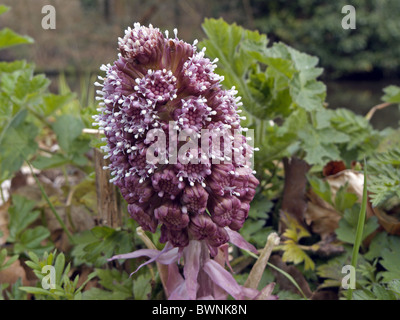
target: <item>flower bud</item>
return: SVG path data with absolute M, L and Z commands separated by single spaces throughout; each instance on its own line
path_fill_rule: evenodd
M 189 217 L 187 213 L 182 213 L 180 206 L 176 203 L 171 202 L 167 202 L 162 205 L 154 210 L 154 214 L 157 219 L 162 223 L 170 230 L 180 230 L 188 226 L 189 221 Z
M 189 226 L 189 231 L 190 233 L 195 239 L 200 240 L 212 238 L 215 234 L 217 229 L 216 225 L 207 214 L 200 214 L 202 215 L 198 215 L 191 217 L 191 218 Z
M 203 187 L 199 184 L 195 184 L 194 186 L 187 186 L 184 190 L 182 197 L 182 202 L 186 207 L 188 212 L 192 214 L 201 214 L 205 213 L 206 208 L 209 195 Z
M 136 220 L 143 229 L 144 230 L 149 231 L 154 233 L 156 230 L 158 223 L 156 219 L 153 214 L 149 212 L 143 207 L 139 206 L 135 204 L 129 204 L 128 207 L 128 211 L 131 217 Z
M 120 38 L 118 43 L 120 52 L 121 52 L 122 56 L 137 63 L 144 64 L 153 64 L 161 58 L 163 50 L 164 38 L 158 28 L 154 28 L 150 25 L 149 27 L 140 26 L 140 23 L 135 23 L 133 29 L 129 28 L 125 32 L 124 38 Z

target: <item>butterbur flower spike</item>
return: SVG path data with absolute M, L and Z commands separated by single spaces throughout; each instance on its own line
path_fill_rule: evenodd
M 198 281 L 200 277 L 212 282 L 229 278 L 214 262 L 219 253 L 219 248 L 229 242 L 250 248 L 237 232 L 242 226 L 247 216 L 258 182 L 249 165 L 254 150 L 242 133 L 247 129 L 241 127 L 237 109 L 242 105 L 235 89 L 226 90 L 221 87 L 222 77 L 215 73 L 217 60 L 211 61 L 205 57 L 205 49 L 198 52 L 195 41 L 192 45 L 178 39 L 176 29 L 172 38 L 167 32 L 163 35 L 158 28 L 142 26 L 136 22 L 133 27 L 126 30 L 124 37 L 118 39 L 119 53 L 118 58 L 113 64 L 103 65 L 100 69 L 106 73 L 105 77 L 98 77 L 103 83 L 97 82 L 100 104 L 99 113 L 93 117 L 97 126 L 104 131 L 107 145 L 102 148 L 110 163 L 108 167 L 112 176 L 111 182 L 118 186 L 128 205 L 128 212 L 146 231 L 155 232 L 159 227 L 161 231 L 161 241 L 166 243 L 165 250 L 158 255 L 147 255 L 155 261 L 177 247 L 177 254 L 185 260 L 185 280 L 186 292 L 191 299 L 199 298 L 198 293 L 203 291 L 211 294 L 209 290 L 203 290 Z M 195 146 L 200 147 L 195 153 L 186 149 L 185 157 L 176 156 L 175 152 L 186 143 L 193 142 L 206 131 L 212 133 Z M 170 140 L 175 129 L 175 137 L 186 133 L 186 140 L 178 139 L 175 146 Z M 156 162 L 153 157 L 164 156 L 165 162 Z M 242 298 L 244 293 L 228 292 L 233 296 Z M 221 137 L 227 138 L 215 147 L 214 142 Z M 196 271 L 199 265 L 206 271 Z M 224 154 L 230 146 L 232 153 Z M 162 137 L 166 138 L 166 144 L 162 145 Z M 126 256 L 136 257 L 137 253 Z M 181 293 L 185 291 L 177 285 Z M 155 143 L 159 146 L 153 149 Z

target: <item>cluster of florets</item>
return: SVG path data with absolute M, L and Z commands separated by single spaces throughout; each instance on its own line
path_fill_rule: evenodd
M 107 168 L 111 171 L 112 182 L 118 186 L 124 199 L 128 202 L 128 212 L 144 229 L 153 232 L 161 225 L 161 241 L 170 243 L 178 248 L 187 246 L 190 239 L 205 240 L 213 249 L 229 241 L 227 227 L 235 231 L 241 228 L 248 215 L 249 203 L 253 199 L 258 181 L 254 176 L 251 167 L 251 159 L 254 149 L 242 133 L 245 129 L 240 126 L 239 108 L 241 104 L 236 89 L 224 90 L 220 84 L 223 78 L 215 73 L 216 60 L 212 61 L 205 57 L 204 50 L 198 51 L 196 47 L 197 41 L 191 45 L 178 39 L 176 31 L 171 39 L 166 31 L 165 36 L 157 28 L 136 25 L 126 30 L 124 38 L 119 38 L 119 58 L 113 64 L 100 67 L 107 75 L 99 78 L 103 83 L 95 82 L 103 88 L 98 91 L 100 103 L 99 114 L 95 116 L 95 124 L 104 132 L 107 145 L 102 148 L 110 162 Z M 196 151 L 189 149 L 184 152 L 185 161 L 175 153 L 186 143 L 195 141 L 193 137 L 200 137 L 206 128 L 209 134 Z M 165 148 L 152 148 L 159 138 L 154 137 L 155 129 L 160 130 L 166 138 Z M 178 140 L 174 146 L 171 142 L 171 135 L 179 136 L 183 131 L 188 134 L 184 141 Z M 211 142 L 220 141 L 219 134 L 227 138 L 215 147 Z M 148 155 L 163 156 L 164 161 L 158 162 Z M 231 153 L 224 153 L 229 144 L 232 148 Z M 174 152 L 176 161 L 170 161 Z

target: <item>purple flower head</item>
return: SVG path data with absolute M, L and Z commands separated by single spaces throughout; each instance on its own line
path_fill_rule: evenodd
M 193 130 L 199 132 L 206 125 L 207 121 L 211 121 L 212 110 L 207 104 L 207 99 L 200 97 L 191 97 L 185 100 L 182 100 L 182 104 L 181 108 L 177 108 L 174 112 L 174 119 L 178 125 L 181 130 L 186 130 L 189 134 Z
M 230 90 L 220 90 L 213 92 L 212 96 L 209 98 L 210 102 L 210 106 L 215 110 L 215 114 L 214 121 L 224 123 L 232 128 L 236 129 L 240 128 L 240 120 L 243 118 L 239 116 L 239 112 L 238 107 L 242 106 L 241 98 L 240 96 L 236 97 L 237 91 L 233 88 Z
M 140 25 L 139 23 L 135 23 L 133 29 L 129 27 L 125 32 L 124 38 L 119 38 L 118 40 L 119 49 L 123 57 L 131 60 L 135 63 L 147 64 L 155 62 L 161 57 L 164 45 L 164 39 L 158 28 L 153 28 L 151 24 L 148 28 Z
M 185 185 L 185 183 L 179 180 L 175 173 L 172 169 L 165 169 L 162 171 L 157 171 L 152 177 L 152 184 L 154 189 L 157 193 L 160 198 L 164 197 L 169 198 L 173 201 L 181 192 Z
M 189 229 L 190 232 L 196 240 L 210 239 L 216 234 L 217 226 L 207 214 L 203 214 L 199 215 L 193 216 L 190 222 Z
M 214 214 L 213 213 L 212 219 L 218 226 L 223 227 L 229 226 L 235 221 L 244 221 L 245 214 L 242 212 L 240 199 L 231 196 L 229 197 L 223 197 L 213 198 L 211 202 L 210 208 Z
M 141 94 L 146 100 L 150 100 L 151 102 L 158 103 L 162 104 L 177 97 L 176 92 L 176 78 L 169 69 L 169 71 L 165 70 L 167 69 L 152 71 L 154 70 L 149 69 L 146 75 L 142 78 L 137 78 L 136 81 L 137 84 L 134 88 L 137 92 Z
M 196 182 L 200 183 L 204 187 L 206 186 L 203 182 L 206 177 L 211 174 L 211 164 L 207 158 L 203 163 L 193 163 L 189 162 L 185 164 L 180 162 L 175 165 L 175 169 L 176 173 L 180 180 L 185 180 L 184 177 L 188 181 L 190 186 L 194 186 Z M 190 159 L 187 160 L 190 161 Z
M 224 78 L 214 73 L 214 69 L 216 68 L 215 62 L 217 62 L 217 59 L 212 62 L 207 58 L 204 58 L 204 50 L 197 53 L 191 57 L 184 63 L 182 73 L 183 71 L 183 81 L 185 86 L 188 91 L 197 94 L 205 93 L 208 90 L 215 86 Z
M 107 167 L 111 172 L 111 181 L 119 187 L 122 195 L 127 202 L 130 215 L 146 230 L 154 232 L 160 227 L 161 240 L 180 248 L 188 246 L 191 240 L 205 241 L 214 255 L 220 245 L 232 240 L 232 230 L 239 230 L 247 216 L 250 202 L 253 198 L 258 182 L 251 169 L 251 159 L 254 149 L 242 133 L 247 130 L 240 125 L 239 109 L 242 105 L 235 89 L 226 90 L 221 87 L 222 76 L 215 73 L 217 60 L 211 61 L 205 57 L 205 49 L 198 51 L 195 42 L 190 44 L 178 39 L 176 29 L 172 38 L 152 26 L 146 27 L 135 23 L 133 28 L 128 28 L 123 38 L 118 38 L 119 56 L 113 64 L 103 65 L 100 69 L 106 73 L 95 85 L 101 87 L 98 91 L 99 108 L 94 124 L 104 131 L 106 145 L 102 148 L 109 161 Z
M 180 206 L 176 203 L 169 202 L 171 203 L 165 203 L 156 209 L 154 210 L 154 214 L 157 219 L 169 230 L 181 230 L 187 227 L 189 221 L 189 217 L 187 213 L 183 213 Z
M 212 238 L 208 239 L 208 244 L 213 248 L 217 248 L 224 244 L 226 244 L 230 239 L 228 233 L 224 228 L 218 227 L 217 228 L 215 234 Z M 211 255 L 215 256 L 215 253 Z
M 187 230 L 187 228 L 177 230 L 171 229 L 169 229 L 164 223 L 161 228 L 161 232 L 160 241 L 162 243 L 169 242 L 173 247 L 177 247 L 182 248 L 187 246 L 189 242 L 189 238 Z
M 210 188 L 213 193 L 220 196 L 224 196 L 227 192 L 230 187 L 231 189 L 231 184 L 232 176 L 234 173 L 235 167 L 231 164 L 217 164 L 213 166 L 211 175 L 207 179 L 207 184 Z
M 130 204 L 135 204 L 133 203 L 141 204 L 148 203 L 152 197 L 154 193 L 154 189 L 149 181 L 145 181 L 143 184 L 139 182 L 140 178 L 137 176 L 131 175 L 123 179 L 118 181 L 117 185 L 119 188 L 124 199 Z
M 154 215 L 149 212 L 149 207 L 146 205 L 142 207 L 135 204 L 129 204 L 128 207 L 128 211 L 131 217 L 137 221 L 142 227 L 144 230 L 149 231 L 154 233 L 156 230 L 158 223 Z
M 207 203 L 209 195 L 207 191 L 199 184 L 196 183 L 194 186 L 188 186 L 185 188 L 181 199 L 185 209 L 192 215 L 201 214 L 205 213 L 207 207 Z

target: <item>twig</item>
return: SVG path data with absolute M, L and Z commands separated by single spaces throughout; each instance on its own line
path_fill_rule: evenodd
M 377 105 L 372 108 L 371 109 L 367 114 L 365 117 L 368 121 L 369 121 L 377 110 L 380 110 L 385 108 L 392 104 L 393 103 L 387 102 L 385 103 L 384 103 Z
M 93 129 L 85 128 L 82 131 L 82 133 L 91 134 L 104 134 L 104 130 Z

